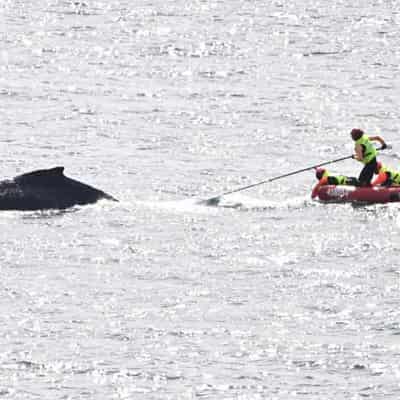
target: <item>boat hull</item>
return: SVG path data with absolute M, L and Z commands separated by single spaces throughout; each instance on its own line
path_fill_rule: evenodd
M 317 196 L 321 202 L 338 203 L 369 203 L 367 204 L 379 203 L 400 202 L 400 187 L 361 187 L 338 185 L 326 185 L 320 187 Z

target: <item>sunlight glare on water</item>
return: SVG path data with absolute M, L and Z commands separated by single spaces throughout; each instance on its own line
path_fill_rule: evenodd
M 399 69 L 399 4 L 395 1 L 246 1 L 58 1 L 5 1 L 0 2 L 0 95 L 2 174 L 4 180 L 35 169 L 65 165 L 67 175 L 105 190 L 121 201 L 75 207 L 68 211 L 0 212 L 1 325 L 0 336 L 0 397 L 7 399 L 275 399 L 398 399 L 400 390 L 399 325 L 399 209 L 396 204 L 361 206 L 312 202 L 311 189 L 316 182 L 313 169 L 223 197 L 217 207 L 207 207 L 199 202 L 245 186 L 351 154 L 353 146 L 348 132 L 356 126 L 383 137 L 394 149 L 379 153 L 380 160 L 397 169 L 399 118 L 397 82 Z M 357 176 L 362 165 L 350 160 L 330 165 L 331 172 Z

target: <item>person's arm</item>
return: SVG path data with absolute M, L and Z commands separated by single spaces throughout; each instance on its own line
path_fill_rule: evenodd
M 317 183 L 313 189 L 311 197 L 313 200 L 316 196 L 317 198 L 318 192 L 320 187 L 327 184 L 328 182 L 328 177 L 324 176 L 326 177 L 321 178 L 321 180 Z
M 362 161 L 363 159 L 363 148 L 361 144 L 356 144 L 355 147 L 355 151 L 354 158 L 359 161 Z
M 386 143 L 382 137 L 378 136 L 369 136 L 369 140 L 372 141 L 376 141 L 380 143 L 383 150 L 384 149 L 387 147 Z
M 385 172 L 380 172 L 376 178 L 372 181 L 371 185 L 374 186 L 380 185 L 386 182 L 387 178 L 387 173 Z

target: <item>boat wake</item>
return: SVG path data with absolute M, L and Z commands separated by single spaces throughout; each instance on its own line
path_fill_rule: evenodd
M 168 211 L 176 213 L 183 213 L 206 214 L 216 214 L 218 211 L 216 207 L 205 207 L 204 205 L 200 204 L 198 199 L 190 198 L 190 199 L 171 201 L 149 201 L 137 202 L 137 203 L 153 209 L 162 210 Z
M 223 210 L 252 211 L 263 211 L 285 209 L 301 209 L 318 206 L 318 202 L 313 201 L 309 196 L 299 196 L 284 200 L 270 200 L 251 197 L 240 194 L 233 194 L 218 198 L 216 202 L 208 203 L 206 199 L 192 198 L 182 200 L 162 201 L 157 200 L 147 201 L 136 201 L 135 204 L 144 206 L 150 208 L 167 211 L 175 213 L 187 213 L 216 215 Z
M 289 209 L 300 209 L 311 206 L 315 203 L 307 196 L 301 196 L 293 197 L 289 199 L 281 201 L 273 200 L 259 199 L 247 196 L 240 194 L 236 194 L 227 196 L 222 196 L 217 206 L 219 208 L 231 208 L 238 209 L 244 211 L 262 211 L 266 210 Z

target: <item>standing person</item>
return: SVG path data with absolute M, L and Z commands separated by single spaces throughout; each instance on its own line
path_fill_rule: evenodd
M 329 173 L 326 169 L 322 168 L 316 168 L 316 177 L 319 181 L 318 182 L 313 189 L 311 198 L 317 197 L 320 187 L 324 185 L 350 185 L 357 186 L 358 182 L 357 178 L 340 175 L 333 175 Z
M 364 166 L 360 173 L 358 180 L 359 180 L 359 186 L 369 186 L 371 182 L 372 178 L 377 167 L 377 158 L 376 160 L 377 151 L 372 142 L 372 141 L 376 141 L 380 143 L 384 150 L 387 146 L 384 140 L 379 136 L 368 136 L 360 129 L 352 129 L 351 134 L 352 139 L 355 141 L 355 153 L 353 158 L 363 163 Z

